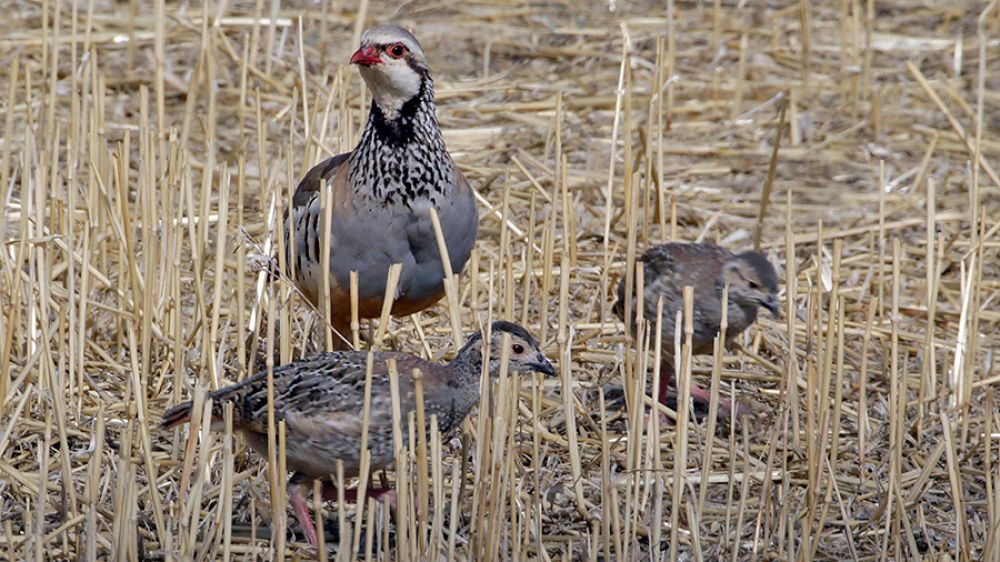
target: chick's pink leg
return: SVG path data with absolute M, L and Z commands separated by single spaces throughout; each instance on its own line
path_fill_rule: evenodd
M 385 488 L 367 488 L 365 494 L 366 498 L 372 498 L 378 501 L 384 502 L 394 509 L 396 506 L 396 490 L 390 486 Z M 336 486 L 329 482 L 323 482 L 323 499 L 327 501 L 336 501 L 338 498 L 338 490 Z M 357 502 L 357 488 L 344 490 L 344 500 L 350 502 Z
M 661 361 L 659 386 L 657 390 L 657 399 L 660 404 L 669 405 L 668 399 L 671 389 L 674 385 L 673 381 L 674 377 L 674 365 L 668 360 Z M 672 424 L 672 419 L 663 413 L 659 413 L 659 419 L 660 425 L 668 425 Z
M 704 412 L 708 412 L 711 404 L 711 393 L 702 388 L 693 382 L 690 388 L 690 395 L 692 399 L 696 404 L 700 404 Z M 718 417 L 722 419 L 728 418 L 732 408 L 732 401 L 720 397 L 718 404 Z
M 317 532 L 308 509 L 306 498 L 309 480 L 302 477 L 297 473 L 289 482 L 288 488 L 289 494 L 289 501 L 302 531 L 310 545 L 315 546 L 318 544 Z
M 677 394 L 671 392 L 674 386 L 674 365 L 670 362 L 665 360 L 661 363 L 660 384 L 658 391 L 658 399 L 660 403 L 669 405 L 672 401 L 676 406 Z M 696 411 L 697 415 L 702 416 L 706 415 L 710 408 L 712 394 L 692 381 L 690 388 L 690 396 L 694 403 L 699 407 L 700 413 Z M 743 407 L 729 399 L 719 397 L 718 418 L 724 420 L 732 416 L 738 417 L 747 413 Z M 661 422 L 667 420 L 666 416 L 661 416 Z
M 397 491 L 393 488 L 381 488 L 383 489 L 369 490 L 367 495 L 379 501 L 383 502 L 389 505 L 392 510 L 397 509 Z
M 670 389 L 674 386 L 674 368 L 672 364 L 666 361 L 661 363 L 659 386 L 658 391 L 658 401 L 663 404 L 667 404 Z

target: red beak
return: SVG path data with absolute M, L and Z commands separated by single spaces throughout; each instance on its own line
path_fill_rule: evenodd
M 382 62 L 378 55 L 378 51 L 376 47 L 370 45 L 366 46 L 363 46 L 354 53 L 350 60 L 350 64 L 357 64 L 361 66 L 368 67 Z

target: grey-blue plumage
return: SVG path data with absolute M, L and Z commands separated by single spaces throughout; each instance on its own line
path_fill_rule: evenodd
M 435 113 L 433 82 L 420 47 L 412 35 L 398 27 L 382 26 L 367 31 L 352 62 L 358 65 L 374 97 L 368 120 L 357 146 L 349 153 L 337 155 L 313 167 L 298 184 L 285 230 L 288 272 L 305 296 L 318 306 L 323 283 L 322 260 L 322 217 L 320 197 L 323 183 L 328 183 L 332 198 L 330 238 L 330 302 L 332 320 L 336 328 L 345 328 L 350 319 L 349 274 L 356 270 L 359 278 L 359 314 L 363 319 L 380 315 L 390 266 L 398 262 L 402 267 L 392 311 L 394 315 L 406 315 L 426 308 L 443 297 L 445 271 L 429 210 L 437 211 L 453 272 L 460 272 L 469 258 L 477 236 L 478 214 L 473 191 L 447 150 Z

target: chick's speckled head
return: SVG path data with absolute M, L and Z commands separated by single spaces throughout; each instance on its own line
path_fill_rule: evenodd
M 420 94 L 424 81 L 430 79 L 430 70 L 427 66 L 422 49 L 414 36 L 403 28 L 393 25 L 381 25 L 367 30 L 362 34 L 360 47 L 352 56 L 350 62 L 359 66 L 361 75 L 372 92 L 375 101 L 388 118 L 393 118 L 403 104 Z
M 534 371 L 550 376 L 555 376 L 556 372 L 553 366 L 540 349 L 537 341 L 527 330 L 520 325 L 504 321 L 496 321 L 491 325 L 490 336 L 489 369 L 491 375 L 499 375 L 504 347 L 505 335 L 509 336 L 507 343 L 509 349 L 508 362 L 508 370 L 521 372 Z M 467 351 L 481 353 L 483 334 L 479 333 L 472 336 L 459 355 L 463 355 Z
M 766 308 L 776 317 L 779 312 L 779 306 L 777 298 L 778 285 L 776 272 L 772 265 L 762 253 L 753 251 L 738 255 L 727 261 L 723 267 L 721 283 L 729 283 L 729 298 L 731 302 L 743 306 L 757 306 Z

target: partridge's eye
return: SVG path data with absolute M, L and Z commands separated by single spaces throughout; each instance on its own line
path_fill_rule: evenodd
M 524 346 L 518 343 L 514 343 L 516 344 L 513 344 L 512 349 L 515 354 L 520 354 L 524 352 Z
M 390 46 L 387 51 L 391 56 L 395 58 L 399 58 L 406 54 L 407 48 L 399 42 Z
M 749 283 L 749 287 L 754 290 L 758 290 L 760 286 L 759 285 L 759 284 L 753 281 L 750 281 Z

